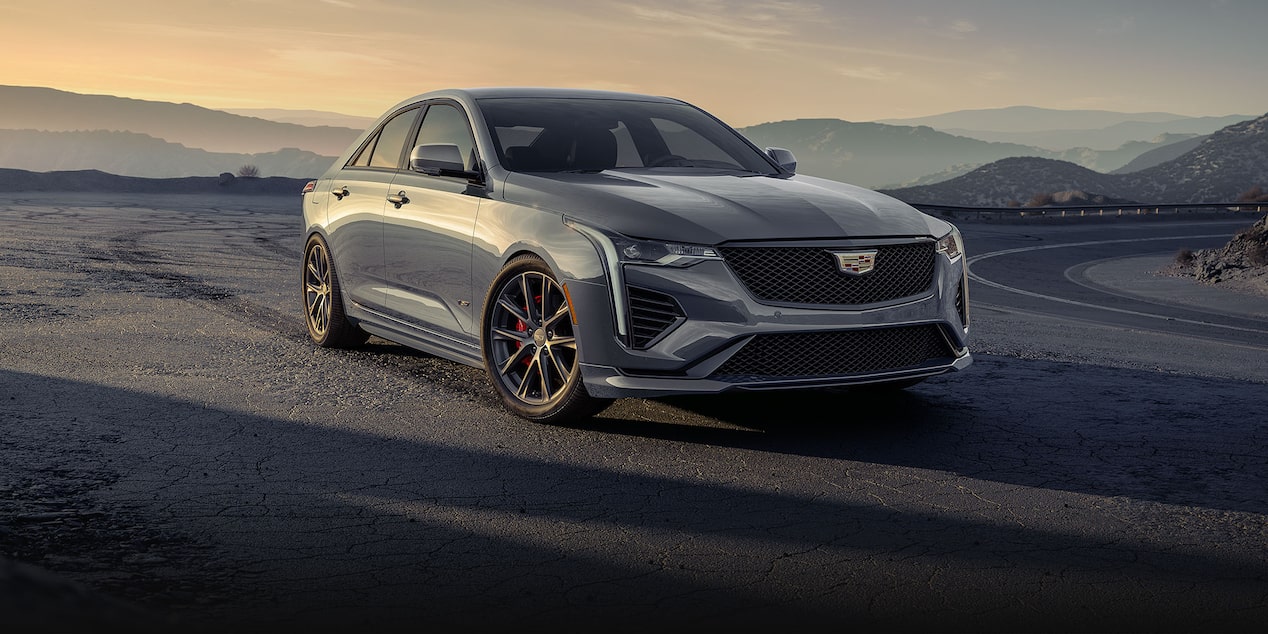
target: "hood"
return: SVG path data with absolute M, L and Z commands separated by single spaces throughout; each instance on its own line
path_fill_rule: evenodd
M 505 200 L 532 207 L 548 209 L 637 238 L 715 245 L 727 241 L 910 236 L 946 233 L 942 222 L 925 215 L 899 200 L 855 186 L 807 176 L 777 177 L 712 173 L 607 171 L 598 173 L 509 174 L 504 191 Z

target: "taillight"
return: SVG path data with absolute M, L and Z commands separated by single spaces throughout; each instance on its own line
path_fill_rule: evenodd
M 317 182 L 316 180 L 312 180 L 307 182 L 302 191 L 301 194 L 302 195 L 313 192 L 316 188 Z

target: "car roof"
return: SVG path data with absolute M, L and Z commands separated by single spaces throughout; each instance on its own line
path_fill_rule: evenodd
M 402 104 L 411 103 L 434 98 L 454 98 L 461 101 L 512 98 L 588 99 L 594 99 L 657 102 L 666 103 L 684 103 L 680 100 L 666 97 L 633 93 L 599 90 L 535 87 L 483 87 L 464 89 L 444 89 L 421 94 L 406 100 Z

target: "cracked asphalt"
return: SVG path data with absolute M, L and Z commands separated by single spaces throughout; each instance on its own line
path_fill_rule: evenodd
M 507 415 L 481 373 L 375 338 L 359 351 L 324 351 L 307 343 L 298 294 L 299 198 L 30 193 L 0 197 L 0 522 L 0 624 L 55 630 L 70 628 L 309 630 L 470 628 L 642 630 L 686 625 L 745 630 L 778 628 L 974 631 L 1261 631 L 1268 622 L 1268 324 L 1261 297 L 1192 294 L 1172 303 L 1166 289 L 1136 293 L 1124 277 L 1144 270 L 1118 258 L 1172 254 L 1186 236 L 1231 235 L 1246 222 L 1031 225 L 962 224 L 971 257 L 1039 244 L 1112 243 L 1000 254 L 974 262 L 974 366 L 896 394 L 839 391 L 622 401 L 583 426 L 544 426 Z

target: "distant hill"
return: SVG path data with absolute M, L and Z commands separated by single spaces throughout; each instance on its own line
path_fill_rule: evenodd
M 1046 130 L 1098 129 L 1129 121 L 1164 123 L 1188 118 L 1183 115 L 1161 112 L 1126 113 L 1098 110 L 1064 110 L 1022 106 L 1012 106 L 1003 108 L 964 110 L 917 118 L 879 120 L 878 123 L 911 126 L 927 126 L 942 130 L 947 129 L 987 130 L 1002 132 L 1030 132 Z
M 299 178 L 318 178 L 334 162 L 334 158 L 292 148 L 252 154 L 216 153 L 188 147 L 139 133 L 98 131 L 84 132 L 48 132 L 32 130 L 0 130 L 0 167 L 37 171 L 74 170 L 99 170 L 119 175 L 156 178 L 165 178 L 197 175 L 214 176 L 224 172 L 236 173 L 243 165 L 255 165 L 263 176 L 281 176 Z
M 798 157 L 800 172 L 869 187 L 904 186 L 952 177 L 986 163 L 1013 156 L 1028 156 L 1067 160 L 1093 169 L 1108 171 L 1124 165 L 1143 152 L 1179 140 L 1171 137 L 1162 137 L 1152 142 L 1136 142 L 1111 151 L 1101 151 L 1079 148 L 1059 152 L 1018 144 L 988 142 L 944 133 L 925 126 L 912 127 L 870 123 L 856 123 L 833 119 L 800 119 L 762 124 L 739 130 L 759 147 L 774 146 L 788 148 Z
M 986 165 L 960 177 L 932 185 L 893 189 L 885 192 L 906 201 L 973 206 L 1005 206 L 1014 201 L 1025 202 L 1036 194 L 1075 190 L 1098 193 L 1115 199 L 1167 203 L 1232 201 L 1255 185 L 1268 186 L 1268 119 L 1267 115 L 1229 126 L 1210 135 L 1195 148 L 1174 159 L 1129 174 L 1101 174 L 1067 162 L 1037 158 L 1008 158 Z
M 1102 128 L 1092 129 L 1059 129 L 1028 132 L 1003 132 L 947 128 L 944 132 L 990 141 L 1029 144 L 1049 149 L 1058 150 L 1073 147 L 1086 147 L 1098 149 L 1118 148 L 1125 144 L 1151 139 L 1164 135 L 1173 137 L 1182 135 L 1186 137 L 1209 134 L 1219 129 L 1255 117 L 1240 115 L 1189 118 L 1163 123 L 1129 121 Z
M 1238 195 L 1256 185 L 1268 187 L 1268 113 L 1257 118 L 1229 126 L 1212 134 L 1194 149 L 1177 158 L 1137 172 L 1115 176 L 1125 180 L 1127 189 L 1139 200 L 1189 202 L 1235 200 Z
M 45 172 L 41 173 L 19 170 L 0 168 L 0 192 L 25 192 L 29 191 L 203 194 L 280 195 L 298 196 L 307 180 L 278 177 L 260 178 L 237 178 L 222 180 L 217 177 L 190 177 L 166 179 L 156 179 L 122 176 L 94 170 Z
M 324 111 L 308 110 L 278 109 L 256 108 L 251 109 L 243 108 L 241 109 L 222 109 L 222 111 L 238 115 L 263 119 L 271 121 L 296 124 L 306 126 L 329 126 L 363 130 L 367 128 L 377 120 L 375 117 L 364 117 Z
M 1116 174 L 1136 172 L 1177 158 L 1197 147 L 1206 139 L 1208 135 L 1195 136 L 1167 145 L 1162 146 L 1142 153 L 1124 166 L 1110 172 Z
M 1193 117 L 1163 112 L 1123 113 L 1100 110 L 1061 110 L 1021 106 L 1004 108 L 960 111 L 918 118 L 882 120 L 878 123 L 914 126 L 925 125 L 946 133 L 988 141 L 1028 145 L 1056 151 L 1078 148 L 1090 148 L 1103 151 L 1119 148 L 1130 142 L 1151 140 L 1161 135 L 1205 135 L 1237 122 L 1253 119 L 1254 115 L 1231 115 L 1211 117 Z
M 209 151 L 248 154 L 273 151 L 283 148 L 295 148 L 329 156 L 338 156 L 363 130 L 326 126 L 312 127 L 242 116 L 192 105 L 130 99 L 104 95 L 87 95 L 45 88 L 10 86 L 0 86 L 0 129 L 57 131 L 106 130 L 137 132 L 185 146 Z

